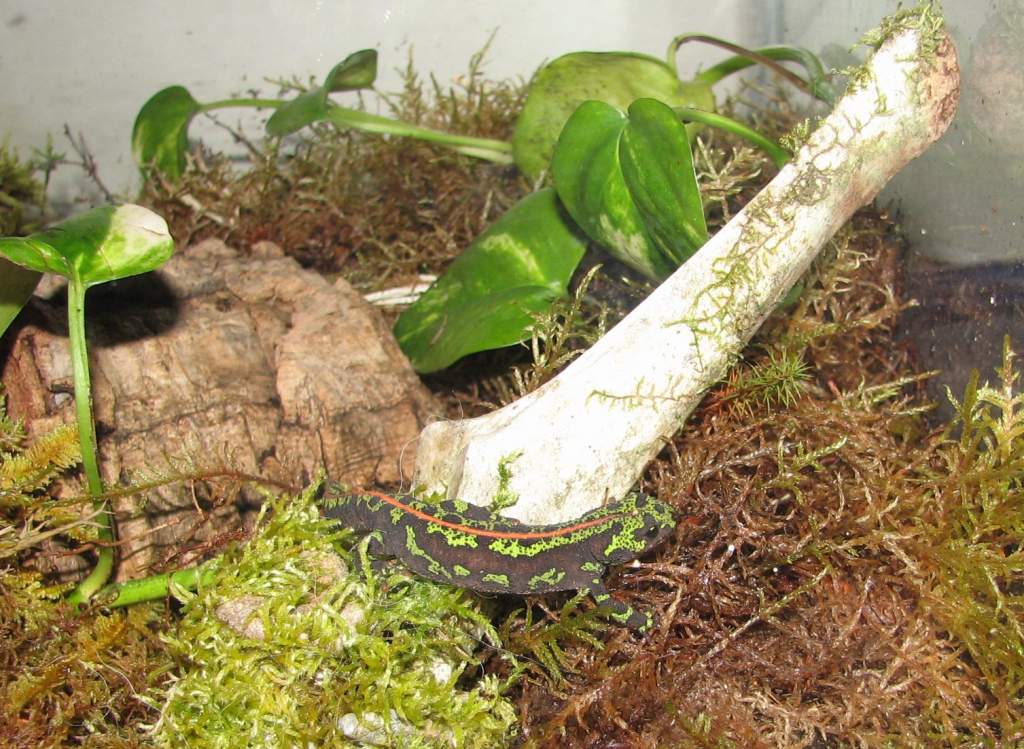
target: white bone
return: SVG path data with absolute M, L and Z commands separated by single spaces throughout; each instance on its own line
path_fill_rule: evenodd
M 952 119 L 960 87 L 955 48 L 943 31 L 933 51 L 922 52 L 921 33 L 912 28 L 895 34 L 867 61 L 861 85 L 844 95 L 790 164 L 726 226 L 630 314 L 551 382 L 511 405 L 480 418 L 431 424 L 423 430 L 418 448 L 415 483 L 486 505 L 499 489 L 499 464 L 514 456 L 508 488 L 520 498 L 506 514 L 533 524 L 570 519 L 630 490 L 646 464 L 681 425 L 709 387 L 722 378 L 728 366 L 834 233 L 858 208 L 871 201 L 893 175 L 940 136 Z

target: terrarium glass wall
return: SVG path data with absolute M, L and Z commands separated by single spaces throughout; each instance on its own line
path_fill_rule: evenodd
M 393 92 L 401 87 L 401 71 L 411 58 L 418 72 L 448 86 L 466 71 L 469 59 L 491 40 L 484 66 L 489 78 L 527 78 L 544 61 L 577 50 L 633 50 L 661 57 L 674 34 L 696 30 L 756 46 L 772 38 L 778 3 L 727 2 L 713 3 L 655 1 L 639 4 L 625 0 L 567 0 L 561 3 L 437 0 L 374 4 L 304 0 L 252 3 L 239 0 L 211 3 L 200 0 L 95 3 L 81 17 L 63 0 L 9 0 L 0 12 L 0 103 L 5 118 L 0 131 L 10 133 L 11 143 L 23 150 L 44 145 L 47 133 L 63 148 L 63 125 L 84 136 L 111 190 L 122 190 L 137 182 L 130 152 L 131 125 L 137 110 L 156 90 L 179 83 L 204 102 L 253 91 L 272 97 L 279 88 L 265 79 L 323 77 L 336 62 L 358 49 L 373 48 L 379 52 L 378 91 Z M 692 70 L 702 61 L 722 59 L 726 53 L 690 45 L 679 54 L 680 70 Z M 58 174 L 57 199 L 69 200 L 90 187 L 88 178 Z M 231 138 L 208 123 L 200 123 L 194 133 L 215 148 L 232 148 Z M 248 116 L 230 112 L 222 121 L 232 125 Z M 249 118 L 256 134 L 267 113 Z
M 79 18 L 66 2 L 14 0 L 5 4 L 0 24 L 0 104 L 4 113 L 3 134 L 22 152 L 41 147 L 49 133 L 60 146 L 64 125 L 85 138 L 111 191 L 127 191 L 134 183 L 134 170 L 128 146 L 132 119 L 142 102 L 162 86 L 180 82 L 198 97 L 217 98 L 254 89 L 271 95 L 275 88 L 268 78 L 321 76 L 349 51 L 372 46 L 381 54 L 379 90 L 394 90 L 400 83 L 399 72 L 411 54 L 418 69 L 445 84 L 464 72 L 468 59 L 493 35 L 485 70 L 495 78 L 527 76 L 542 62 L 571 50 L 631 49 L 660 56 L 671 36 L 688 30 L 712 34 L 752 45 L 786 42 L 807 46 L 838 67 L 850 62 L 849 44 L 899 4 L 890 0 L 822 4 L 736 1 L 716 3 L 602 1 L 598 2 L 406 2 L 368 6 L 350 2 L 204 3 L 197 0 L 99 3 Z M 940 144 L 895 179 L 888 196 L 898 200 L 906 228 L 921 238 L 928 254 L 954 264 L 1021 257 L 1024 247 L 1019 237 L 1024 205 L 1020 190 L 1024 77 L 1021 72 L 1024 9 L 1020 0 L 985 3 L 952 0 L 942 6 L 959 48 L 965 86 L 958 117 Z M 680 51 L 680 68 L 685 71 L 721 58 L 713 49 L 693 45 Z M 57 174 L 59 199 L 69 200 L 91 187 L 82 174 Z M 202 137 L 217 140 L 217 128 L 210 126 Z
M 34 494 L 52 450 L 37 452 L 14 499 L 0 504 L 0 569 L 25 550 L 20 597 L 0 593 L 0 745 L 45 745 L 49 722 L 80 743 L 117 743 L 128 729 L 168 745 L 253 745 L 253 724 L 311 746 L 424 735 L 440 746 L 500 746 L 516 732 L 541 746 L 747 746 L 755 735 L 771 746 L 995 746 L 1024 734 L 1020 406 L 1011 356 L 993 379 L 1004 336 L 1021 331 L 1020 163 L 1022 0 L 995 0 L 982 7 L 961 0 L 944 8 L 964 65 L 961 111 L 949 131 L 840 232 L 786 302 L 780 301 L 815 251 L 857 206 L 835 194 L 908 154 L 890 139 L 902 90 L 946 42 L 926 32 L 916 54 L 879 53 L 877 73 L 851 101 L 869 101 L 867 117 L 845 106 L 792 169 L 775 175 L 785 162 L 710 133 L 695 148 L 704 195 L 672 180 L 697 177 L 677 113 L 641 102 L 626 153 L 573 127 L 536 174 L 454 155 L 403 137 L 311 128 L 314 138 L 262 139 L 270 102 L 195 118 L 168 171 L 153 170 L 141 196 L 165 214 L 180 248 L 159 273 L 113 279 L 115 253 L 76 267 L 66 294 L 53 277 L 0 342 L 6 407 L 46 429 L 71 411 L 63 309 L 71 301 L 75 339 L 92 345 L 98 431 L 113 503 L 91 479 L 95 517 L 116 517 L 119 586 L 99 595 L 99 604 L 184 597 L 177 584 L 199 587 L 185 606 L 125 628 L 161 647 L 95 666 L 121 631 L 64 614 L 34 574 L 93 570 L 69 600 L 88 599 L 114 562 L 113 527 L 60 540 L 63 507 Z M 144 101 L 174 83 L 204 102 L 275 94 L 282 81 L 314 81 L 357 49 L 379 53 L 379 92 L 409 83 L 409 59 L 429 92 L 455 89 L 444 130 L 504 139 L 522 110 L 515 85 L 474 98 L 463 77 L 479 50 L 488 79 L 520 78 L 569 50 L 631 50 L 661 57 L 673 35 L 697 31 L 749 45 L 803 44 L 840 70 L 868 53 L 851 45 L 898 2 L 414 2 L 373 6 L 348 2 L 8 2 L 0 11 L 0 99 L 10 145 L 26 156 L 48 144 L 85 164 L 58 166 L 44 217 L 138 194 L 131 125 Z M 316 491 L 300 488 L 322 471 L 341 484 L 399 492 L 434 481 L 447 495 L 533 515 L 522 533 L 453 503 L 455 522 L 431 523 L 428 506 L 380 493 L 346 500 L 412 569 L 488 592 L 546 594 L 548 599 L 475 602 L 354 560 L 347 540 L 319 530 Z M 587 227 L 631 252 L 640 243 L 604 218 L 630 212 L 569 211 L 608 186 L 600 160 L 624 162 L 656 249 L 726 226 L 690 267 L 632 266 L 584 246 Z M 808 96 L 750 69 L 721 107 L 798 146 Z M 962 400 L 971 367 L 995 382 L 944 431 L 926 425 L 921 380 L 948 409 L 943 384 Z M 613 386 L 591 379 L 542 384 L 587 345 Z M 695 43 L 678 55 L 681 78 L 727 54 Z M 223 549 L 227 561 L 172 579 L 150 574 Z M 951 114 L 952 63 L 930 99 L 934 120 Z M 393 113 L 373 92 L 341 92 L 336 98 L 371 113 Z M 75 259 L 84 254 L 71 222 L 51 235 Z M 818 219 L 811 239 L 786 221 L 806 208 Z M 0 453 L 22 437 L 0 409 Z M 85 282 L 112 279 L 90 295 L 89 339 L 82 326 Z M 473 467 L 455 430 L 476 423 Z M 257 471 L 285 495 L 238 486 Z M 171 253 L 161 223 L 138 222 L 161 239 L 160 262 Z M 420 123 L 415 93 L 393 112 Z M 85 238 L 102 237 L 105 220 L 77 224 Z M 417 543 L 444 536 L 436 561 Z M 473 471 L 501 481 L 497 488 L 465 481 Z M 784 194 L 757 190 L 799 174 Z M 538 189 L 548 163 L 560 191 Z M 42 246 L 12 239 L 33 263 Z M 658 524 L 636 531 L 636 508 Z M 584 104 L 614 125 L 620 113 Z M 776 273 L 780 245 L 795 259 Z M 909 14 L 930 32 L 930 11 Z M 702 378 L 687 386 L 686 358 Z M 242 530 L 269 519 L 241 546 Z M 413 445 L 422 469 L 407 472 Z M 634 487 L 657 500 L 624 498 Z M 540 538 L 537 556 L 518 543 Z M 657 437 L 634 436 L 654 422 Z
M 448 86 L 465 71 L 470 57 L 490 41 L 484 70 L 492 78 L 527 77 L 543 62 L 571 50 L 634 50 L 660 56 L 672 35 L 688 31 L 712 34 L 752 46 L 784 42 L 809 47 L 837 69 L 855 60 L 849 45 L 900 4 L 887 0 L 814 4 L 794 2 L 631 2 L 624 0 L 507 3 L 440 0 L 373 5 L 350 2 L 205 3 L 198 0 L 99 3 L 86 16 L 60 0 L 10 0 L 0 20 L 0 107 L 4 113 L 3 134 L 25 156 L 52 137 L 59 151 L 70 149 L 63 130 L 84 139 L 105 185 L 116 195 L 130 195 L 138 182 L 129 147 L 132 121 L 141 103 L 161 87 L 179 82 L 204 101 L 255 91 L 272 96 L 277 88 L 268 79 L 322 77 L 334 63 L 356 49 L 373 48 L 380 53 L 379 91 L 395 91 L 410 55 L 420 73 Z M 1017 262 L 1024 256 L 1023 138 L 1024 90 L 1024 4 L 1019 0 L 985 3 L 951 0 L 942 5 L 963 65 L 963 93 L 957 118 L 941 141 L 897 176 L 880 199 L 893 209 L 910 241 L 908 284 L 921 302 L 936 307 L 923 323 L 926 353 L 943 370 L 959 358 L 975 366 L 993 356 L 1003 333 L 1018 317 Z M 102 197 L 82 170 L 63 169 L 54 175 L 50 199 L 65 211 Z M 693 70 L 722 58 L 724 52 L 689 44 L 679 52 L 679 70 Z M 206 120 L 191 130 L 214 148 L 245 153 L 226 131 Z M 256 134 L 265 113 L 221 114 L 224 125 L 248 124 Z M 371 111 L 381 106 L 367 98 Z M 941 339 L 928 337 L 941 328 Z
M 944 15 L 956 43 L 961 67 L 962 89 L 958 113 L 945 135 L 928 151 L 895 176 L 879 201 L 891 207 L 910 243 L 904 266 L 905 293 L 921 305 L 903 315 L 904 335 L 914 341 L 922 367 L 943 372 L 932 384 L 933 396 L 941 404 L 946 401 L 942 386 L 949 383 L 954 393 L 961 391 L 972 369 L 978 368 L 984 381 L 998 363 L 1004 336 L 1009 333 L 1019 349 L 1024 331 L 1024 297 L 1020 292 L 1024 271 L 1024 113 L 1024 4 L 1019 0 L 1001 0 L 985 3 L 953 0 L 943 3 Z M 865 2 L 835 2 L 816 8 L 800 3 L 784 3 L 780 35 L 819 51 L 837 68 L 848 57 L 842 41 L 873 26 L 881 15 L 892 11 L 892 2 Z
M 981 262 L 1024 259 L 1021 229 L 1024 225 L 1024 19 L 1024 4 L 1019 0 L 1002 0 L 987 3 L 951 0 L 942 4 L 945 17 L 957 45 L 962 72 L 962 93 L 957 117 L 945 135 L 934 147 L 894 178 L 885 196 L 898 204 L 903 225 L 910 233 L 914 248 L 929 256 L 954 265 L 975 265 Z M 814 8 L 802 3 L 784 3 L 780 35 L 818 51 L 836 67 L 847 63 L 845 40 L 872 27 L 882 15 L 892 11 L 893 3 L 877 0 L 866 2 L 836 2 Z

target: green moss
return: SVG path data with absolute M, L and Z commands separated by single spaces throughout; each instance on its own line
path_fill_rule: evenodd
M 542 615 L 536 619 L 534 607 L 530 605 L 509 615 L 502 624 L 502 638 L 506 640 L 511 651 L 524 656 L 526 669 L 541 679 L 551 688 L 556 690 L 566 685 L 565 672 L 576 671 L 574 660 L 566 655 L 566 648 L 572 645 L 581 645 L 599 652 L 603 647 L 599 634 L 608 627 L 596 608 L 580 608 L 589 595 L 585 592 L 577 592 L 562 607 L 556 620 L 552 621 Z
M 38 216 L 44 209 L 45 192 L 43 184 L 36 176 L 37 166 L 31 162 L 22 161 L 5 139 L 0 145 L 0 235 L 21 235 L 30 233 L 38 228 Z
M 166 700 L 155 732 L 160 745 L 226 747 L 249 746 L 350 745 L 340 726 L 365 730 L 397 747 L 492 747 L 503 745 L 513 732 L 514 710 L 501 695 L 503 684 L 490 675 L 465 688 L 455 686 L 483 638 L 495 644 L 498 638 L 466 592 L 397 574 L 349 573 L 354 559 L 344 545 L 350 534 L 321 519 L 309 490 L 303 495 L 275 499 L 260 519 L 252 540 L 220 557 L 213 582 L 187 598 L 183 620 L 167 644 L 181 666 L 173 685 L 163 693 Z M 248 613 L 234 619 L 237 630 L 224 623 L 231 605 L 248 604 Z M 365 557 L 365 544 L 355 549 Z
M 804 119 L 799 122 L 780 138 L 780 145 L 787 150 L 790 154 L 795 156 L 807 141 L 814 129 L 810 119 Z
M 898 34 L 911 29 L 918 31 L 921 36 L 921 53 L 927 56 L 933 56 L 942 34 L 945 24 L 940 2 L 936 0 L 923 0 L 914 7 L 901 9 L 883 19 L 878 27 L 871 29 L 862 36 L 859 44 L 876 50 L 889 39 Z
M 930 486 L 929 499 L 939 510 L 920 524 L 927 543 L 921 550 L 923 566 L 933 572 L 933 582 L 922 601 L 923 608 L 940 621 L 983 676 L 978 685 L 991 699 L 992 712 L 1004 735 L 1018 735 L 1024 726 L 1024 596 L 1020 593 L 1024 574 L 1024 394 L 1014 393 L 1019 374 L 1013 369 L 1014 354 L 1007 339 L 996 387 L 979 387 L 975 376 L 961 401 L 950 397 L 958 411 L 959 439 L 949 441 L 940 452 L 949 473 Z
M 884 18 L 878 26 L 866 32 L 855 47 L 863 46 L 875 51 L 889 39 L 907 30 L 915 30 L 920 34 L 919 55 L 926 60 L 933 58 L 944 36 L 945 22 L 941 8 L 941 3 L 937 0 L 922 0 L 915 7 L 902 9 Z M 866 65 L 843 68 L 839 73 L 848 76 L 847 92 L 856 91 L 869 84 L 871 80 Z
M 499 484 L 498 489 L 492 501 L 489 510 L 497 514 L 515 505 L 520 497 L 510 487 L 513 474 L 512 466 L 523 453 L 520 449 L 502 457 L 499 461 L 498 466 Z
M 753 412 L 751 405 L 755 403 L 761 403 L 768 409 L 792 406 L 802 391 L 802 387 L 810 378 L 809 369 L 799 348 L 773 347 L 768 349 L 767 358 L 747 367 L 734 369 L 729 376 L 729 394 L 724 400 L 728 400 L 749 413 Z
M 44 540 L 58 533 L 80 540 L 90 540 L 96 537 L 91 523 L 81 517 L 81 505 L 72 501 L 56 501 L 46 493 L 54 479 L 80 463 L 79 441 L 75 427 L 64 425 L 39 436 L 29 444 L 25 444 L 25 434 L 21 424 L 7 417 L 2 388 L 0 388 L 0 565 L 16 560 L 23 561 Z

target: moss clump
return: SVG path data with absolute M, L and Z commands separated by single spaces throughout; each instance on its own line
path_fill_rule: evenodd
M 150 709 L 138 696 L 151 685 L 151 675 L 169 667 L 158 637 L 162 606 L 140 606 L 128 612 L 76 614 L 61 601 L 62 586 L 47 586 L 42 576 L 28 566 L 57 534 L 86 540 L 94 535 L 76 505 L 52 499 L 45 491 L 57 476 L 78 463 L 78 444 L 75 429 L 59 428 L 26 445 L 21 425 L 7 418 L 0 398 L 0 746 L 37 747 L 77 745 L 92 747 L 136 746 L 146 742 L 137 725 L 153 716 Z M 49 554 L 59 553 L 59 548 L 49 545 Z
M 978 678 L 977 706 L 998 736 L 1022 735 L 1024 702 L 1024 396 L 1018 392 L 1014 355 L 1007 338 L 996 385 L 979 387 L 977 375 L 969 384 L 961 401 L 949 395 L 959 413 L 952 425 L 959 430 L 958 439 L 949 431 L 935 449 L 932 464 L 915 471 L 923 489 L 921 497 L 927 511 L 916 520 L 922 543 L 913 545 L 916 552 L 915 570 L 926 582 L 921 591 L 921 609 L 942 626 Z
M 181 668 L 161 699 L 164 703 L 155 733 L 158 744 L 174 747 L 303 746 L 348 746 L 352 735 L 366 735 L 402 747 L 496 747 L 511 737 L 515 716 L 496 676 L 486 676 L 464 690 L 457 685 L 482 637 L 496 641 L 493 630 L 464 591 L 409 578 L 398 570 L 385 576 L 352 574 L 352 554 L 344 548 L 349 533 L 320 518 L 310 491 L 300 496 L 275 499 L 260 518 L 252 540 L 218 558 L 213 582 L 186 598 L 184 617 L 166 642 Z
M 79 461 L 75 430 L 60 428 L 26 446 L 20 424 L 7 418 L 0 403 L 0 743 L 5 746 L 220 746 L 355 745 L 350 736 L 406 747 L 500 747 L 514 734 L 515 711 L 502 694 L 507 684 L 490 674 L 463 686 L 461 680 L 482 639 L 497 644 L 496 634 L 465 591 L 412 579 L 399 571 L 386 576 L 353 574 L 349 533 L 320 518 L 311 490 L 299 497 L 281 497 L 268 503 L 250 540 L 213 560 L 199 592 L 173 591 L 186 604 L 179 622 L 167 621 L 164 604 L 136 605 L 125 610 L 73 612 L 60 598 L 67 586 L 46 586 L 42 576 L 26 567 L 51 538 L 89 540 L 93 535 L 77 504 L 54 500 L 46 492 L 51 481 Z
M 38 166 L 30 161 L 22 161 L 5 140 L 0 145 L 0 236 L 28 234 L 38 228 L 38 221 L 45 208 L 45 190 L 43 184 L 37 177 Z
M 932 56 L 941 40 L 946 25 L 939 0 L 920 0 L 915 7 L 903 8 L 884 18 L 878 27 L 865 32 L 860 41 L 861 45 L 876 50 L 889 39 L 898 34 L 911 29 L 915 30 L 921 35 L 921 51 L 923 55 Z

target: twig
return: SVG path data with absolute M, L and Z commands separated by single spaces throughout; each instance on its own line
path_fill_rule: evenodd
M 63 163 L 81 167 L 102 193 L 107 202 L 115 203 L 115 198 L 103 183 L 98 174 L 98 164 L 87 145 L 83 135 L 80 131 L 76 139 L 71 131 L 69 125 L 65 123 L 63 131 L 80 160 L 79 162 L 66 161 Z

